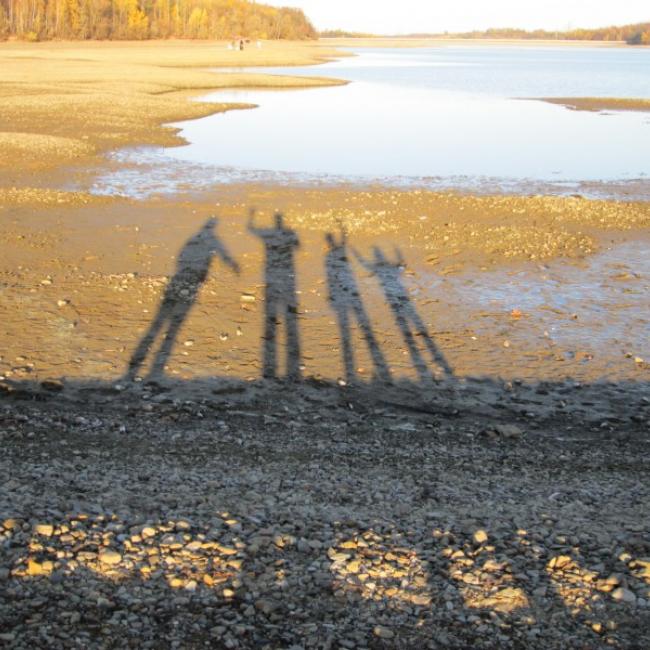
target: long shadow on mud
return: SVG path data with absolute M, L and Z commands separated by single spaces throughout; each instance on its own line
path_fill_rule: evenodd
M 375 246 L 373 250 L 373 260 L 365 260 L 355 249 L 354 254 L 363 267 L 377 278 L 383 290 L 386 301 L 392 312 L 396 323 L 408 348 L 411 359 L 421 381 L 427 382 L 434 379 L 429 364 L 422 354 L 417 344 L 416 338 L 421 338 L 434 364 L 449 378 L 454 373 L 443 355 L 434 342 L 411 300 L 407 289 L 404 284 L 402 277 L 406 267 L 404 258 L 400 250 L 395 248 L 395 261 L 391 261 L 379 247 Z
M 378 380 L 389 382 L 391 378 L 389 367 L 376 338 L 348 257 L 347 235 L 342 228 L 338 241 L 333 233 L 327 233 L 325 237 L 328 247 L 325 264 L 328 290 L 330 303 L 337 317 L 341 343 L 342 357 L 346 381 L 350 383 L 357 380 L 352 339 L 351 320 L 355 320 L 361 332 L 372 359 L 374 371 L 373 376 Z
M 257 226 L 255 222 L 255 210 L 250 211 L 248 225 L 248 230 L 263 242 L 265 249 L 265 308 L 263 342 L 263 377 L 276 379 L 279 375 L 277 353 L 278 326 L 284 321 L 286 336 L 286 378 L 294 380 L 300 379 L 300 363 L 301 353 L 298 323 L 298 303 L 294 254 L 300 243 L 295 231 L 285 225 L 282 213 L 276 213 L 273 226 L 264 228 Z
M 598 382 L 591 385 L 576 384 L 568 379 L 555 382 L 506 382 L 497 377 L 456 377 L 412 301 L 403 278 L 406 267 L 403 255 L 397 249 L 393 260 L 377 246 L 368 260 L 350 248 L 346 232 L 324 234 L 328 248 L 324 262 L 329 301 L 338 323 L 345 386 L 311 377 L 301 377 L 301 350 L 295 253 L 301 243 L 295 231 L 285 224 L 282 214 L 277 213 L 271 226 L 259 226 L 251 210 L 247 229 L 264 244 L 265 311 L 262 332 L 263 375 L 256 381 L 245 381 L 232 377 L 215 375 L 204 379 L 177 379 L 164 373 L 178 335 L 206 281 L 215 257 L 237 274 L 239 267 L 215 232 L 218 220 L 212 216 L 180 249 L 175 273 L 164 292 L 157 314 L 131 356 L 125 376 L 113 379 L 92 378 L 66 381 L 64 377 L 39 381 L 8 379 L 0 381 L 0 394 L 20 399 L 48 400 L 55 392 L 66 389 L 72 395 L 104 395 L 110 400 L 117 394 L 131 394 L 137 398 L 145 391 L 214 399 L 214 395 L 242 395 L 243 401 L 263 395 L 263 400 L 288 399 L 283 379 L 292 383 L 293 396 L 308 395 L 310 400 L 357 405 L 360 410 L 384 407 L 436 417 L 476 416 L 482 420 L 516 417 L 524 422 L 558 422 L 569 426 L 572 421 L 588 426 L 597 421 L 604 431 L 638 423 L 641 427 L 648 417 L 648 382 Z M 377 339 L 350 260 L 349 250 L 377 280 L 419 377 L 417 381 L 392 376 L 388 360 Z M 371 379 L 357 377 L 353 340 L 357 328 L 374 364 Z M 281 324 L 286 330 L 286 362 L 278 364 L 278 337 Z M 136 382 L 148 357 L 152 357 L 146 378 L 156 381 Z M 152 350 L 158 338 L 162 343 L 152 356 Z M 440 379 L 432 392 L 432 379 Z
M 159 378 L 163 375 L 166 364 L 171 354 L 179 332 L 198 296 L 200 290 L 207 278 L 213 258 L 217 257 L 232 270 L 239 273 L 239 266 L 215 234 L 218 219 L 211 217 L 203 224 L 202 228 L 185 243 L 178 256 L 176 271 L 166 289 L 157 314 L 146 333 L 142 338 L 130 359 L 126 378 L 131 380 L 135 378 L 142 367 L 157 337 L 162 333 L 162 342 L 152 361 L 148 375 L 149 379 Z

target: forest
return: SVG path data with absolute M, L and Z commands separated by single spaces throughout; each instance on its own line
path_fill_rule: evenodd
M 241 37 L 260 39 L 310 39 L 318 37 L 315 30 L 301 9 L 278 8 L 246 0 L 0 0 L 0 40 L 12 37 L 32 41 L 59 39 L 87 40 L 92 39 L 111 39 L 134 40 L 175 38 L 204 39 L 230 39 Z
M 539 30 L 529 31 L 521 29 L 507 28 L 493 28 L 488 30 L 454 34 L 444 34 L 448 37 L 483 39 L 518 39 L 541 40 L 571 40 L 594 41 L 623 41 L 633 45 L 650 45 L 650 22 L 619 26 L 613 26 L 591 29 L 576 29 L 565 31 L 551 31 Z M 411 36 L 424 36 L 419 34 Z

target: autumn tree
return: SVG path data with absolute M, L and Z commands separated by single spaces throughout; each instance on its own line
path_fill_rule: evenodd
M 277 8 L 247 0 L 0 0 L 0 39 L 12 35 L 20 38 L 41 39 L 61 38 L 74 39 L 114 39 L 179 38 L 217 38 L 226 39 L 242 36 L 253 38 L 280 38 L 295 39 L 316 38 L 316 32 L 301 10 Z
M 0 4 L 0 40 L 6 39 L 10 31 L 10 27 L 8 18 L 5 7 Z

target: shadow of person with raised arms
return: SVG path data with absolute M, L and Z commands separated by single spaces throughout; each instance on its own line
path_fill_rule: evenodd
M 421 380 L 431 380 L 433 377 L 428 364 L 422 355 L 416 343 L 416 336 L 421 338 L 431 357 L 434 364 L 438 366 L 446 376 L 453 376 L 453 371 L 431 337 L 426 326 L 417 312 L 411 300 L 402 278 L 405 268 L 405 261 L 400 250 L 395 248 L 396 260 L 392 261 L 387 258 L 378 246 L 374 246 L 373 251 L 373 257 L 371 261 L 366 260 L 355 250 L 355 255 L 364 268 L 377 277 L 381 285 L 387 302 L 393 313 L 397 325 L 400 330 L 408 349 L 414 366 L 419 375 Z
M 275 214 L 273 227 L 262 228 L 255 225 L 255 210 L 249 212 L 248 230 L 262 241 L 265 247 L 265 314 L 263 354 L 263 377 L 268 378 L 278 378 L 277 357 L 277 332 L 279 323 L 284 320 L 286 335 L 286 377 L 295 380 L 300 379 L 300 359 L 301 355 L 298 324 L 298 304 L 294 253 L 300 244 L 295 231 L 285 226 L 283 216 L 280 212 Z
M 354 354 L 351 338 L 351 318 L 355 318 L 360 328 L 371 356 L 374 368 L 374 377 L 384 382 L 390 382 L 391 378 L 389 368 L 375 336 L 367 313 L 362 300 L 347 253 L 347 234 L 342 227 L 338 242 L 332 233 L 326 233 L 325 238 L 329 248 L 326 257 L 325 265 L 330 303 L 337 316 L 340 334 L 346 381 L 349 383 L 354 381 L 356 377 Z
M 164 331 L 162 342 L 152 362 L 147 377 L 154 378 L 162 375 L 180 329 L 197 298 L 202 285 L 206 281 L 212 260 L 216 256 L 234 272 L 239 273 L 239 266 L 216 236 L 214 231 L 218 221 L 216 217 L 210 217 L 199 230 L 185 243 L 178 256 L 176 271 L 166 289 L 157 314 L 146 333 L 140 341 L 129 362 L 127 378 L 132 380 L 136 377 L 159 334 Z

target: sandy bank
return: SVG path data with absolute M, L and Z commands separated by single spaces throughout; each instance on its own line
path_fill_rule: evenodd
M 564 106 L 573 110 L 590 111 L 627 111 L 650 112 L 650 99 L 626 98 L 590 97 L 573 97 L 569 98 L 555 97 L 550 98 L 540 98 L 543 101 Z
M 619 203 L 543 197 L 474 197 L 418 191 L 299 189 L 246 185 L 170 200 L 134 201 L 34 190 L 13 190 L 0 193 L 0 278 L 4 333 L 0 374 L 13 379 L 64 377 L 77 379 L 120 378 L 175 286 L 188 290 L 189 303 L 167 354 L 156 357 L 157 342 L 138 369 L 144 374 L 157 357 L 163 361 L 168 375 L 182 380 L 215 375 L 240 379 L 260 378 L 265 368 L 265 320 L 274 306 L 275 295 L 293 295 L 301 351 L 293 351 L 280 323 L 273 350 L 283 374 L 286 354 L 299 358 L 302 374 L 334 381 L 351 374 L 365 380 L 377 372 L 377 349 L 381 349 L 382 364 L 394 378 L 417 379 L 425 353 L 410 347 L 394 314 L 391 291 L 382 289 L 381 277 L 370 269 L 379 253 L 392 262 L 402 256 L 404 264 L 395 279 L 405 308 L 423 321 L 421 328 L 457 377 L 483 375 L 531 380 L 563 376 L 591 382 L 605 376 L 634 382 L 648 376 L 641 344 L 619 341 L 603 349 L 603 339 L 583 340 L 585 331 L 615 337 L 598 329 L 603 318 L 591 311 L 595 303 L 555 305 L 551 297 L 530 305 L 525 282 L 512 289 L 512 306 L 482 300 L 481 282 L 504 283 L 525 271 L 542 283 L 565 267 L 577 274 L 591 272 L 587 260 L 617 243 L 648 241 L 650 207 L 645 203 Z M 634 304 L 627 330 L 632 338 L 646 312 L 643 302 L 644 278 L 632 260 L 606 266 L 600 284 L 614 292 L 611 317 L 613 325 Z M 213 214 L 219 221 L 210 232 L 224 255 L 205 254 L 205 278 L 184 281 L 184 250 Z M 265 251 L 266 234 L 248 229 L 248 210 L 257 209 L 257 228 L 272 229 L 274 212 L 282 211 L 289 236 L 299 243 L 291 257 L 274 259 L 273 247 Z M 376 341 L 370 349 L 355 321 L 350 332 L 341 333 L 336 318 L 341 304 L 357 311 L 362 305 Z M 327 234 L 339 242 L 341 224 L 347 231 L 347 262 L 337 262 L 339 252 L 329 250 Z M 354 369 L 345 369 L 347 344 L 355 349 Z M 444 373 L 444 366 L 428 360 L 426 373 Z M 351 282 L 357 286 L 354 301 L 342 301 Z M 561 331 L 560 339 L 547 332 Z
M 337 82 L 331 80 L 238 73 L 235 69 L 244 66 L 303 65 L 321 62 L 335 53 L 332 49 L 315 43 L 265 43 L 261 50 L 251 46 L 242 52 L 227 50 L 224 42 L 162 41 L 138 43 L 110 42 L 25 44 L 12 42 L 0 44 L 0 184 L 12 185 L 32 178 L 32 173 L 55 169 L 74 160 L 78 164 L 91 164 L 96 155 L 111 149 L 133 144 L 175 145 L 181 142 L 174 129 L 160 125 L 174 121 L 195 118 L 234 108 L 230 105 L 188 101 L 212 90 L 239 86 L 282 87 L 330 85 Z M 211 73 L 206 68 L 233 67 L 232 73 Z

